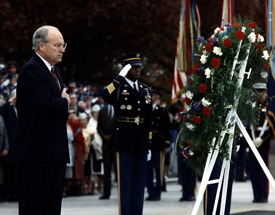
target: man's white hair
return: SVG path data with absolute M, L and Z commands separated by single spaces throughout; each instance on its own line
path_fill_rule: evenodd
M 39 47 L 39 43 L 42 42 L 48 42 L 49 29 L 52 28 L 54 28 L 58 30 L 57 28 L 53 26 L 46 25 L 44 26 L 43 26 L 37 29 L 33 35 L 32 42 L 33 46 L 32 44 L 32 49 L 37 50 Z

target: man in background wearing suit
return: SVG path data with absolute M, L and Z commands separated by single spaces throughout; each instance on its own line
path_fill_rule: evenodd
M 103 141 L 102 151 L 103 151 L 104 176 L 104 187 L 103 194 L 99 199 L 103 200 L 105 199 L 109 199 L 111 192 L 111 175 L 112 165 L 114 162 L 114 156 L 113 145 L 111 139 L 113 131 L 117 118 L 114 113 L 114 109 L 112 105 L 108 104 L 108 105 L 104 107 L 99 111 L 98 120 L 97 130 Z
M 52 26 L 42 26 L 34 33 L 32 41 L 34 50 L 37 52 L 22 68 L 20 72 L 17 88 L 17 99 L 18 125 L 16 139 L 19 181 L 19 215 L 59 215 L 61 210 L 61 203 L 64 183 L 66 164 L 68 160 L 68 148 L 66 124 L 68 117 L 68 108 L 70 101 L 69 96 L 64 88 L 64 84 L 61 77 L 61 71 L 54 65 L 61 61 L 67 44 L 65 43 L 62 35 L 58 29 Z

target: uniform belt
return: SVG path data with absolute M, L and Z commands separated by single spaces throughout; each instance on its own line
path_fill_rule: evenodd
M 141 122 L 141 124 L 144 123 L 144 119 L 139 117 L 140 116 L 133 118 L 135 117 L 119 117 L 118 121 L 122 122 L 131 123 L 136 123 L 138 126 Z

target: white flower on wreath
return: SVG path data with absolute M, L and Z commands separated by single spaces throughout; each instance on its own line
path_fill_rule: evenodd
M 214 33 L 219 33 L 221 30 L 218 26 L 214 31 Z
M 204 75 L 206 75 L 206 78 L 210 78 L 211 71 L 208 67 L 205 71 Z
M 187 91 L 186 93 L 186 97 L 190 99 L 192 99 L 194 95 L 191 91 Z
M 217 55 L 221 56 L 224 54 L 221 52 L 221 48 L 217 47 L 214 47 L 213 52 L 214 53 Z
M 195 126 L 190 123 L 187 123 L 185 124 L 188 129 L 192 131 L 194 130 Z
M 264 52 L 263 50 L 263 54 L 262 58 L 265 58 L 263 59 L 268 60 L 269 56 L 268 51 L 266 49 Z
M 264 42 L 264 37 L 263 36 L 259 34 L 257 40 L 257 42 Z
M 201 98 L 202 105 L 205 107 L 209 107 L 207 106 L 211 105 L 211 102 L 207 102 L 209 101 L 205 100 L 205 96 L 202 100 Z
M 253 32 L 251 32 L 248 36 L 249 41 L 252 43 L 254 43 L 256 40 L 256 34 Z
M 207 62 L 207 57 L 209 56 L 203 55 L 202 55 L 200 59 L 200 61 L 203 65 L 204 64 Z
M 242 30 L 240 30 L 244 33 L 245 33 L 246 27 L 242 27 Z
M 264 78 L 264 79 L 268 77 L 268 73 L 266 71 L 262 71 L 261 73 L 261 77 Z

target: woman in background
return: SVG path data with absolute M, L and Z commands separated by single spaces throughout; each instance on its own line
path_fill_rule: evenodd
M 102 140 L 100 136 L 97 131 L 98 118 L 98 114 L 100 109 L 100 105 L 94 105 L 92 108 L 92 117 L 89 121 L 89 122 L 88 126 L 91 127 L 94 132 L 94 138 L 92 141 L 92 146 L 90 150 L 91 158 L 91 162 L 92 182 L 92 194 L 95 190 L 95 182 L 97 179 L 97 191 L 102 194 L 102 187 L 103 173 L 103 169 L 102 144 Z

